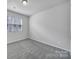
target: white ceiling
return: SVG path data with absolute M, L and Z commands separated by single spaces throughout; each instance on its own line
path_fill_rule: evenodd
M 44 10 L 54 7 L 54 6 L 67 1 L 69 0 L 29 0 L 29 3 L 25 6 L 22 4 L 20 0 L 7 0 L 7 9 L 13 11 L 17 12 L 22 14 L 29 15 L 29 16 Z

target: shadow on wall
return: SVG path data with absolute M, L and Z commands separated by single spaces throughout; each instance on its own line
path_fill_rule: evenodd
M 68 2 L 70 1 L 66 2 L 57 6 L 56 6 L 52 8 L 38 13 L 30 17 L 30 35 L 31 39 L 45 43 L 52 46 L 58 47 L 62 49 L 64 49 L 70 51 L 70 38 L 71 40 L 70 35 L 70 2 Z

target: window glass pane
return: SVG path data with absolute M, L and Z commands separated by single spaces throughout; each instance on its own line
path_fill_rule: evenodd
M 10 32 L 21 32 L 22 30 L 22 18 L 18 16 L 8 16 L 7 19 L 7 31 Z

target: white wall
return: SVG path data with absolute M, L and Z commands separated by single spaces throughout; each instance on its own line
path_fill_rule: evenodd
M 70 51 L 70 2 L 65 2 L 67 3 L 59 4 L 56 6 L 52 8 L 45 11 L 40 12 L 32 16 L 31 15 L 30 22 L 30 38 L 33 38 L 31 39 L 36 40 L 50 45 L 53 46 L 57 47 Z
M 29 37 L 29 17 L 27 16 L 22 15 L 11 11 L 8 11 L 7 14 L 10 15 L 17 16 L 21 16 L 22 18 L 22 30 L 24 31 L 20 32 L 7 32 L 7 42 L 9 43 L 14 42 L 20 40 L 25 39 Z

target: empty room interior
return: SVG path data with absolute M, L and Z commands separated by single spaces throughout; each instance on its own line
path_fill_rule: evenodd
M 71 23 L 70 13 L 71 1 L 69 0 L 7 0 L 7 59 L 71 59 L 71 27 L 70 23 Z

